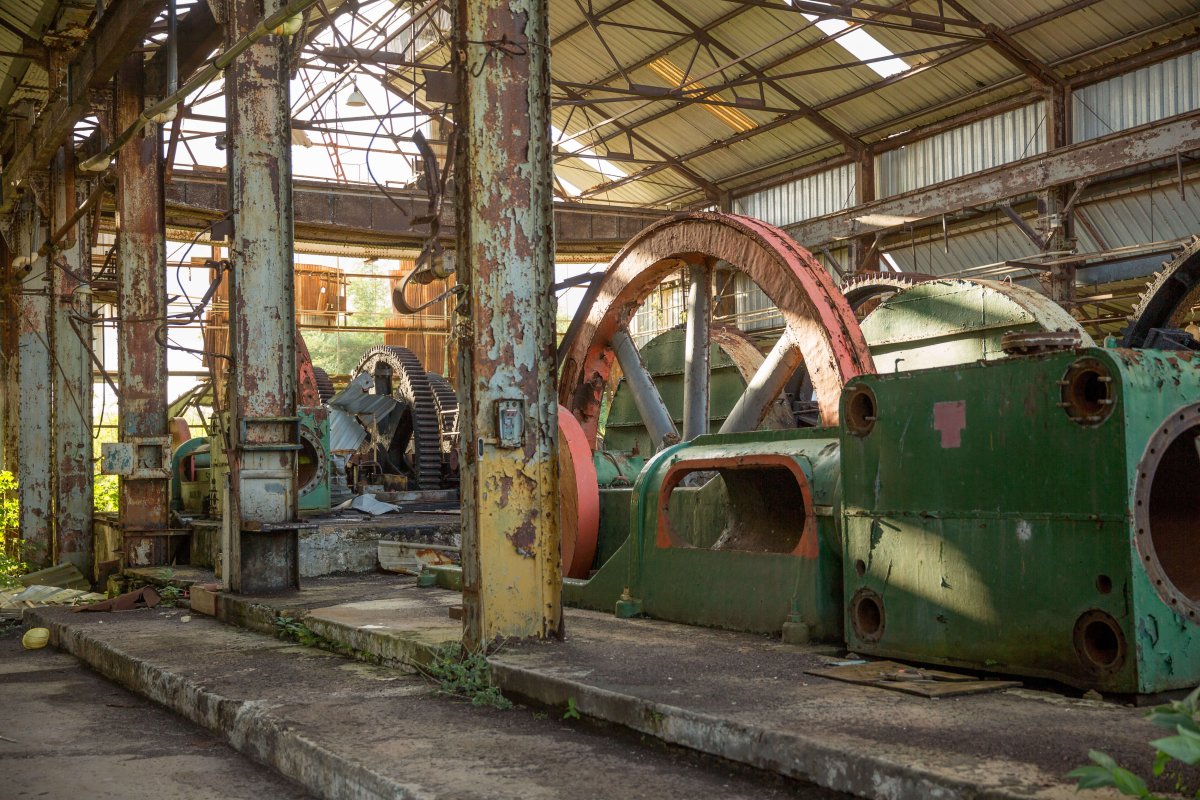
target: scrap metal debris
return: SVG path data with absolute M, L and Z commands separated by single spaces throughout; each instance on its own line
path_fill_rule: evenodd
M 105 601 L 77 607 L 74 611 L 95 612 L 126 611 L 144 608 L 155 608 L 162 598 L 153 586 L 145 586 L 139 589 L 122 594 Z
M 841 662 L 830 667 L 806 670 L 807 674 L 839 681 L 893 690 L 929 698 L 948 697 L 997 691 L 1003 689 L 1021 687 L 1021 682 L 1006 680 L 982 680 L 972 675 L 925 668 L 916 668 L 890 661 L 874 661 L 870 662 Z

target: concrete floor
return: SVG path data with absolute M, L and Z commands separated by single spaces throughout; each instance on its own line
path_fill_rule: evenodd
M 76 614 L 64 609 L 38 609 L 29 613 L 54 629 L 55 641 L 110 677 L 227 737 L 238 748 L 300 780 L 317 796 L 350 800 L 412 798 L 555 800 L 562 798 L 640 800 L 719 797 L 723 800 L 840 800 L 844 795 L 633 735 L 622 728 L 563 718 L 560 710 L 519 707 L 505 711 L 475 707 L 462 700 L 438 695 L 429 681 L 411 674 L 364 664 L 194 615 L 184 624 L 182 609 L 158 609 L 109 614 Z M 48 698 L 33 698 L 18 711 L 19 718 L 38 715 Z M 160 797 L 235 797 L 216 793 L 162 793 Z M 179 729 L 196 730 L 179 721 Z
M 0 798 L 48 798 L 52 800 L 167 800 L 171 798 L 221 798 L 231 800 L 277 800 L 312 797 L 303 788 L 243 756 L 211 734 L 93 673 L 72 657 L 50 648 L 27 652 L 20 646 L 20 629 L 12 628 L 0 635 L 0 738 Z

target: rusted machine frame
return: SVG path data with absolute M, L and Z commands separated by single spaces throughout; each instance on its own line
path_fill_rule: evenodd
M 225 517 L 224 577 L 227 587 L 238 592 L 275 591 L 299 587 L 299 523 L 296 466 L 297 451 L 301 448 L 297 404 L 291 166 L 288 61 L 291 50 L 287 36 L 270 34 L 251 44 L 226 71 L 230 203 L 234 221 L 230 252 L 233 265 L 230 298 L 230 347 L 233 361 L 230 379 L 230 502 L 222 504 Z M 239 42 L 267 16 L 285 6 L 277 0 L 226 0 L 225 33 L 227 47 Z
M 458 282 L 468 290 L 469 318 L 460 337 L 459 388 L 463 395 L 460 416 L 462 473 L 464 641 L 468 648 L 483 647 L 500 637 L 556 638 L 562 635 L 561 578 L 558 530 L 557 405 L 555 399 L 555 331 L 553 286 L 554 242 L 549 101 L 549 37 L 547 0 L 457 0 L 454 9 L 458 43 L 454 49 L 459 92 L 458 203 Z
M 117 233 L 119 322 L 118 326 L 119 414 L 120 440 L 134 448 L 140 469 L 137 476 L 120 477 L 119 516 L 126 566 L 165 564 L 172 562 L 171 543 L 181 532 L 170 530 L 168 513 L 170 452 L 154 444 L 168 436 L 166 411 L 168 403 L 166 334 L 167 314 L 161 125 L 150 124 L 120 150 L 117 165 L 117 205 L 121 224 Z M 143 112 L 144 60 L 140 53 L 127 58 L 116 79 L 114 127 L 122 131 Z
M 71 562 L 86 576 L 92 574 L 93 550 L 92 527 L 93 501 L 92 434 L 92 365 L 89 351 L 90 327 L 75 318 L 91 316 L 90 286 L 77 278 L 91 274 L 90 216 L 86 214 L 71 225 L 63 239 L 49 251 L 52 325 L 51 333 L 55 364 L 53 402 L 54 551 L 53 562 Z M 67 226 L 76 209 L 85 203 L 87 192 L 83 184 L 76 180 L 74 152 L 70 147 L 62 147 L 57 154 L 51 170 L 51 230 L 57 233 Z M 76 330 L 80 324 L 84 333 L 82 337 Z

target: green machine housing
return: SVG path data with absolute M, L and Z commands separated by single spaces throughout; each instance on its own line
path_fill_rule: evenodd
M 1184 351 L 1082 349 L 905 373 L 864 376 L 849 383 L 842 394 L 841 485 L 845 641 L 856 652 L 1055 679 L 1076 686 L 1125 693 L 1152 693 L 1200 684 L 1200 462 L 1200 366 Z

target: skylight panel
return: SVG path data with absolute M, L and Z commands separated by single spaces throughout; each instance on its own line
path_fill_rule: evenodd
M 861 27 L 843 34 L 851 24 L 842 19 L 830 18 L 821 18 L 814 14 L 801 13 L 807 20 L 814 22 L 819 29 L 829 37 L 838 36 L 834 41 L 861 61 L 879 60 L 864 64 L 882 77 L 889 77 L 909 70 L 910 66 Z M 786 0 L 790 6 L 792 0 Z

